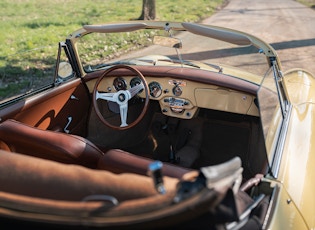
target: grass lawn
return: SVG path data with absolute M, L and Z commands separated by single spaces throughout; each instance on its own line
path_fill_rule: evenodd
M 63 41 L 68 34 L 86 24 L 94 24 L 113 21 L 127 21 L 132 19 L 136 19 L 140 16 L 142 7 L 142 0 L 49 0 L 0 0 L 0 10 L 0 60 L 9 55 L 29 50 L 43 46 L 54 45 L 61 41 Z M 211 16 L 217 9 L 221 5 L 227 0 L 178 0 L 174 1 L 166 0 L 156 0 L 156 13 L 159 20 L 186 21 L 197 21 L 203 18 Z M 295 0 L 310 7 L 315 6 L 315 0 Z
M 53 70 L 57 55 L 58 42 L 63 41 L 72 32 L 87 24 L 98 24 L 106 22 L 136 20 L 141 14 L 143 0 L 51 0 L 1 0 L 0 3 L 0 75 L 0 98 L 8 97 L 22 91 L 21 89 L 29 90 L 41 85 L 46 85 L 53 80 L 54 72 Z M 156 10 L 157 20 L 184 21 L 194 22 L 212 15 L 225 0 L 178 0 L 174 1 L 166 0 L 156 0 Z
M 315 9 L 315 0 L 296 0 L 296 1 L 301 3 L 305 5 L 314 9 Z
M 95 24 L 104 22 L 119 21 L 127 21 L 132 19 L 136 19 L 140 16 L 142 7 L 142 0 L 94 0 L 92 1 L 82 0 L 1 0 L 0 5 L 1 30 L 0 37 L 0 58 L 23 51 L 32 49 L 43 46 L 56 44 L 60 41 L 63 41 L 68 34 L 86 24 Z M 224 0 L 178 0 L 174 1 L 164 0 L 156 0 L 156 11 L 158 19 L 163 20 L 186 21 L 197 21 L 214 13 Z

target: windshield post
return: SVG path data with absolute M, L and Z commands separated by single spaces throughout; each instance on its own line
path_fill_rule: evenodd
M 278 94 L 280 105 L 282 113 L 282 116 L 285 117 L 287 113 L 287 105 L 288 101 L 286 97 L 285 92 L 283 88 L 282 82 L 283 78 L 282 74 L 278 67 L 276 60 L 272 60 L 272 67 L 274 75 L 274 78 Z

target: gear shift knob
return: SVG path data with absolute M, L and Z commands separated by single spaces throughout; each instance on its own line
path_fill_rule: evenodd
M 157 191 L 162 194 L 165 194 L 166 192 L 163 181 L 163 177 L 162 172 L 163 163 L 160 161 L 155 161 L 151 163 L 150 162 L 149 169 L 149 175 L 152 177 L 154 185 Z

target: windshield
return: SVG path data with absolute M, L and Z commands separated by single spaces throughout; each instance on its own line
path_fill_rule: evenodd
M 260 81 L 265 74 L 269 67 L 265 55 L 261 54 L 259 49 L 251 45 L 247 46 L 240 46 L 195 34 L 185 31 L 167 31 L 152 29 L 145 29 L 131 32 L 99 33 L 90 33 L 80 39 L 77 44 L 81 61 L 85 72 L 89 72 L 97 70 L 116 63 L 120 63 L 132 65 L 174 65 L 183 64 L 183 67 L 206 68 L 215 71 L 225 70 L 235 76 L 243 78 L 244 74 L 238 76 L 238 71 L 234 68 L 240 68 L 250 73 L 247 77 L 252 81 Z M 171 36 L 181 41 L 181 48 L 167 47 L 168 44 L 155 44 L 155 38 L 160 35 L 167 37 Z M 252 79 L 260 76 L 260 80 L 254 79 Z M 253 77 L 251 74 L 258 75 Z

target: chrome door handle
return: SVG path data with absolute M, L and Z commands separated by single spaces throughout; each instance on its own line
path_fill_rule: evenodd
M 64 126 L 64 131 L 65 133 L 69 133 L 70 131 L 68 129 L 69 126 L 72 121 L 72 117 L 70 115 L 68 118 L 68 121 L 65 127 Z

